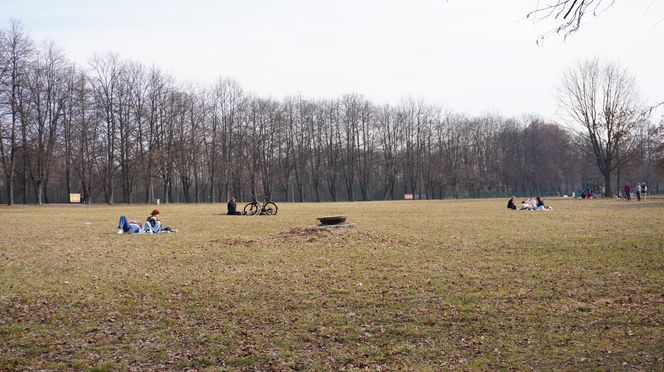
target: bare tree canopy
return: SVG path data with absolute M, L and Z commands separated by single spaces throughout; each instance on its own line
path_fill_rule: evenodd
M 393 104 L 377 105 L 356 92 L 326 99 L 309 99 L 298 96 L 279 99 L 261 97 L 244 90 L 237 82 L 225 77 L 202 87 L 183 84 L 155 66 L 149 67 L 109 54 L 95 56 L 87 66 L 75 66 L 52 44 L 33 44 L 17 22 L 0 31 L 0 202 L 14 204 L 14 198 L 23 203 L 67 202 L 70 193 L 79 193 L 85 202 L 202 202 L 223 202 L 234 195 L 239 201 L 266 195 L 277 201 L 315 201 L 399 199 L 410 193 L 415 199 L 504 196 L 509 195 L 563 195 L 588 187 L 598 192 L 605 170 L 613 171 L 629 160 L 624 176 L 653 182 L 656 191 L 658 183 L 652 165 L 659 150 L 650 126 L 641 126 L 633 82 L 618 66 L 600 67 L 596 61 L 572 70 L 565 80 L 564 100 L 577 131 L 540 119 L 535 115 L 513 119 L 494 114 L 467 116 L 412 98 Z M 577 142 L 586 153 L 573 151 Z
M 630 157 L 636 146 L 635 128 L 642 119 L 643 108 L 640 104 L 634 80 L 625 69 L 615 64 L 602 65 L 595 59 L 575 65 L 565 73 L 558 94 L 559 103 L 570 119 L 571 128 L 576 129 L 584 149 L 590 149 L 598 168 L 604 177 L 606 194 L 611 196 L 611 173 Z
M 548 18 L 552 18 L 561 23 L 553 30 L 549 33 L 561 33 L 566 37 L 579 30 L 582 21 L 589 12 L 594 16 L 612 6 L 616 0 L 559 0 L 552 3 L 544 5 L 538 3 L 538 7 L 529 13 L 526 18 L 535 17 L 542 19 Z M 548 34 L 543 36 L 545 38 Z

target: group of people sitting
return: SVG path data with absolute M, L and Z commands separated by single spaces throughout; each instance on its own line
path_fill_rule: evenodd
M 511 210 L 544 210 L 542 211 L 549 210 L 553 210 L 553 208 L 549 206 L 544 205 L 543 199 L 539 196 L 535 198 L 531 197 L 528 199 L 522 201 L 519 209 L 514 202 L 514 196 L 508 200 L 507 208 Z
M 151 212 L 150 215 L 143 224 L 139 221 L 127 219 L 124 215 L 120 217 L 118 225 L 118 234 L 129 233 L 134 234 L 149 233 L 147 234 L 170 233 L 177 232 L 177 229 L 162 226 L 160 219 L 160 211 L 156 209 Z

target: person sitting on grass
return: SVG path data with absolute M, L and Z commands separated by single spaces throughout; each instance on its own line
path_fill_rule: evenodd
M 227 215 L 240 215 L 241 213 L 237 211 L 236 206 L 236 199 L 235 197 L 231 197 L 228 202 L 227 207 Z
M 531 208 L 529 204 L 525 201 L 522 201 L 521 203 L 520 210 L 531 210 Z
M 515 210 L 517 209 L 515 204 L 514 203 L 514 196 L 512 196 L 509 200 L 507 204 L 507 208 L 510 210 Z
M 553 208 L 549 206 L 545 206 L 543 201 L 541 197 L 539 196 L 536 198 L 537 202 L 537 209 L 535 210 L 541 210 L 548 211 L 553 210 Z
M 162 233 L 177 232 L 177 229 L 172 228 L 168 227 L 163 227 L 160 221 L 160 210 L 156 209 L 152 211 L 150 216 L 148 217 L 144 226 L 144 231 L 147 233 Z

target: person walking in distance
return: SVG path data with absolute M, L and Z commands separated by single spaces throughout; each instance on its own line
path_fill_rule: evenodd
M 631 187 L 629 183 L 627 182 L 625 185 L 623 190 L 625 195 L 626 200 L 631 200 Z

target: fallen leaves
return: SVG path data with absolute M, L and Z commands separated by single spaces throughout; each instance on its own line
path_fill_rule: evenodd
M 57 209 L 38 209 L 24 216 L 31 221 L 52 221 L 53 227 L 39 231 L 21 231 L 24 217 L 2 210 L 8 221 L 0 228 L 5 244 L 0 249 L 0 369 L 43 369 L 198 370 L 222 368 L 255 370 L 440 369 L 622 369 L 657 369 L 661 364 L 663 309 L 662 208 L 616 211 L 607 200 L 605 209 L 590 207 L 574 210 L 570 200 L 554 214 L 505 217 L 501 201 L 461 202 L 421 202 L 417 214 L 403 209 L 400 203 L 285 204 L 279 215 L 268 219 L 214 217 L 214 206 L 173 205 L 163 216 L 186 232 L 153 239 L 123 239 L 112 233 L 119 207 L 97 207 L 92 215 L 69 208 L 66 217 L 48 215 Z M 320 230 L 305 226 L 322 208 L 340 208 L 358 224 L 355 230 Z M 612 224 L 617 218 L 638 218 L 645 222 L 626 230 Z M 74 220 L 77 227 L 59 225 Z

